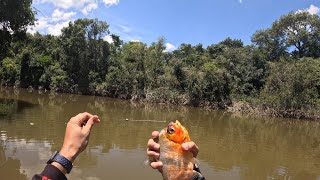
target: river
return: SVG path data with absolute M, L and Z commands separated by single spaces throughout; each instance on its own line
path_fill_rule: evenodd
M 132 179 L 155 180 L 162 180 L 161 174 L 157 171 L 143 165 L 146 158 L 146 145 L 152 131 L 162 129 L 170 122 L 177 119 L 188 129 L 192 140 L 199 146 L 200 150 L 198 157 L 201 171 L 207 179 L 231 180 L 246 179 L 258 180 L 267 179 L 298 179 L 305 180 L 320 179 L 320 126 L 318 122 L 289 119 L 279 119 L 262 117 L 242 116 L 221 111 L 210 111 L 198 108 L 178 106 L 170 107 L 164 105 L 132 103 L 128 101 L 103 97 L 87 96 L 67 94 L 52 94 L 48 92 L 30 91 L 23 89 L 14 90 L 10 88 L 0 87 L 0 94 L 0 136 L 0 179 L 30 179 L 34 174 L 42 171 L 48 159 L 55 150 L 59 150 L 62 145 L 66 123 L 72 116 L 85 111 L 99 115 L 101 123 L 94 126 L 87 149 L 75 160 L 73 171 L 66 177 L 70 179 L 89 180 L 117 179 L 124 180 Z M 152 120 L 161 122 L 139 121 L 135 120 Z

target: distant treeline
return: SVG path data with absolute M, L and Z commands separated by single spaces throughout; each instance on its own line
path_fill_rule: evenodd
M 0 57 L 0 80 L 2 85 L 38 88 L 61 92 L 88 94 L 161 103 L 179 104 L 224 109 L 230 107 L 234 111 L 244 111 L 277 116 L 319 119 L 320 91 L 320 18 L 307 12 L 292 12 L 276 20 L 269 29 L 260 30 L 252 35 L 252 45 L 244 45 L 240 39 L 227 38 L 221 42 L 204 47 L 200 44 L 194 46 L 189 44 L 181 44 L 178 49 L 172 52 L 165 52 L 165 38 L 159 38 L 157 42 L 148 45 L 141 42 L 123 42 L 118 35 L 111 34 L 114 43 L 109 43 L 102 38 L 110 33 L 106 22 L 95 19 L 80 19 L 69 23 L 68 27 L 63 28 L 61 36 L 42 35 L 38 33 L 33 35 L 24 33 L 26 25 L 16 31 L 9 25 L 0 27 L 1 50 Z M 35 17 L 31 17 L 29 24 L 33 23 Z M 1 24 L 5 24 L 3 18 L 0 18 Z

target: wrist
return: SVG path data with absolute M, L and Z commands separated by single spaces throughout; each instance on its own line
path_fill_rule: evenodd
M 47 162 L 47 164 L 50 164 L 54 166 L 58 169 L 63 173 L 66 174 L 66 173 L 70 173 L 71 169 L 72 171 L 73 163 L 63 155 L 59 153 L 58 152 L 57 150 L 50 158 Z
M 60 154 L 66 158 L 73 163 L 77 156 L 77 152 L 73 150 L 70 149 L 72 148 L 68 148 L 62 147 L 63 148 L 59 151 L 59 155 Z
M 60 170 L 63 174 L 67 174 L 67 170 L 60 164 L 57 162 L 53 162 L 50 164 L 56 167 L 56 168 Z

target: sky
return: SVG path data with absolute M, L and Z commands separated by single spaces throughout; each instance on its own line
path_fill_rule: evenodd
M 256 30 L 270 28 L 273 22 L 289 12 L 302 11 L 307 11 L 311 13 L 320 15 L 320 0 L 33 0 L 33 6 L 37 12 L 37 21 L 35 26 L 28 29 L 28 32 L 33 33 L 38 32 L 42 34 L 51 34 L 57 36 L 61 35 L 61 28 L 68 26 L 68 22 L 81 18 L 95 18 L 108 23 L 111 34 L 119 35 L 121 39 L 126 42 L 133 41 L 140 41 L 149 45 L 160 37 L 164 37 L 166 41 L 167 52 L 177 49 L 181 43 L 188 43 L 194 45 L 201 43 L 205 47 L 209 45 L 218 43 L 229 37 L 233 39 L 241 39 L 245 45 L 251 45 L 251 37 Z M 110 35 L 103 38 L 111 43 Z

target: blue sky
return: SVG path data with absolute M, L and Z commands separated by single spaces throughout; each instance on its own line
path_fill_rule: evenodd
M 240 39 L 247 45 L 251 43 L 250 39 L 254 32 L 260 29 L 269 28 L 273 22 L 281 16 L 293 11 L 308 11 L 314 14 L 319 14 L 320 1 L 312 0 L 216 0 L 33 0 L 33 6 L 39 11 L 37 16 L 38 22 L 36 27 L 30 28 L 29 32 L 33 33 L 37 31 L 43 34 L 47 34 L 60 35 L 62 28 L 68 25 L 68 21 L 73 21 L 79 18 L 97 18 L 109 24 L 111 33 L 119 35 L 122 40 L 126 41 L 140 41 L 149 44 L 156 41 L 161 36 L 166 38 L 168 51 L 179 47 L 180 43 L 189 43 L 193 45 L 201 43 L 205 46 L 217 43 L 228 37 Z M 111 37 L 107 36 L 104 38 L 109 41 Z

